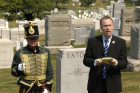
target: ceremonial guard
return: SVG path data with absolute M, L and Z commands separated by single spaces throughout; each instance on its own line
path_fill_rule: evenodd
M 17 51 L 16 52 L 14 56 L 11 68 L 11 72 L 13 76 L 18 77 L 19 77 L 17 84 L 20 85 L 19 93 L 49 93 L 51 92 L 53 77 L 53 70 L 50 57 L 50 53 L 48 49 L 47 49 L 42 46 L 38 46 L 39 38 L 39 34 L 38 27 L 36 23 L 32 23 L 31 18 L 32 20 L 31 14 L 29 14 L 28 16 L 27 14 L 28 23 L 24 25 L 25 30 L 24 35 L 25 33 L 25 40 L 26 38 L 28 45 L 20 49 Z

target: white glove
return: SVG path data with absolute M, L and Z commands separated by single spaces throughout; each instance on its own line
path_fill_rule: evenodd
M 25 63 L 21 64 L 18 65 L 18 70 L 21 71 L 25 70 Z
M 45 88 L 43 92 L 41 93 L 49 93 L 49 91 Z

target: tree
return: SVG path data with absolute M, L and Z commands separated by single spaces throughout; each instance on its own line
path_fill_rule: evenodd
M 54 7 L 51 1 L 49 0 L 2 0 L 4 1 L 0 1 L 1 5 L 0 6 L 0 12 L 5 14 L 5 12 L 11 13 L 8 15 L 8 20 L 23 19 L 24 16 L 22 15 L 29 13 L 33 13 L 33 16 L 36 18 L 43 19 L 41 18 L 45 17 L 47 11 L 51 11 Z
M 140 0 L 137 0 L 135 3 L 136 6 L 140 6 Z
M 95 3 L 97 1 L 95 0 L 80 0 L 81 4 L 82 7 L 86 7 L 86 9 L 91 6 L 91 4 Z
M 50 0 L 54 3 L 52 4 L 55 4 L 56 8 L 58 4 L 65 4 L 70 2 L 72 0 Z

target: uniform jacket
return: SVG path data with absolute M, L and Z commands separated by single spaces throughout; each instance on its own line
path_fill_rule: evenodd
M 34 52 L 29 46 L 25 46 L 27 47 L 24 47 L 20 49 L 17 51 L 16 52 L 14 56 L 11 68 L 11 74 L 16 77 L 21 77 L 20 79 L 23 77 L 21 76 L 25 76 L 25 75 L 22 71 L 18 71 L 18 64 L 22 63 L 21 62 L 21 58 L 20 53 L 22 52 L 24 54 L 40 54 L 47 53 L 48 56 L 46 57 L 48 57 L 46 61 L 47 66 L 46 69 L 46 78 L 47 79 L 43 80 L 43 87 L 45 85 L 48 89 L 49 87 L 50 92 L 51 90 L 52 84 L 53 74 L 53 70 L 50 58 L 50 54 L 49 50 L 43 47 L 37 46 L 36 50 L 38 51 L 34 53 Z M 25 81 L 28 83 L 32 82 L 28 80 L 29 81 Z M 35 85 L 34 86 L 35 88 Z
M 121 80 L 121 75 L 120 70 L 126 68 L 127 64 L 127 56 L 126 45 L 125 40 L 122 39 L 115 36 L 112 36 L 112 37 L 108 51 L 107 56 L 107 57 L 111 57 L 115 58 L 118 62 L 117 66 L 115 66 L 107 65 L 106 69 L 107 71 L 106 84 L 108 93 L 116 93 L 113 91 L 122 91 Z M 86 52 L 84 56 L 84 60 L 83 61 L 84 65 L 90 68 L 89 74 L 88 87 L 88 91 L 93 91 L 97 89 L 101 89 L 101 84 L 103 79 L 102 77 L 103 69 L 104 65 L 98 66 L 95 67 L 94 64 L 95 59 L 101 58 L 104 57 L 104 48 L 103 43 L 102 36 L 97 36 L 99 37 L 94 37 L 89 39 L 88 42 L 87 49 L 86 47 Z

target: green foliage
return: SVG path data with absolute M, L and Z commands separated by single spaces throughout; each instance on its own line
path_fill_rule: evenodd
M 82 7 L 86 7 L 87 8 L 91 6 L 91 4 L 95 3 L 97 1 L 95 0 L 80 0 L 81 4 Z
M 52 0 L 2 0 L 4 1 L 0 1 L 1 5 L 0 3 L 0 11 L 4 16 L 6 19 L 11 20 L 19 19 L 23 19 L 23 15 L 26 13 L 34 13 L 32 14 L 36 17 L 35 18 L 43 19 L 41 18 L 45 17 L 47 11 L 52 11 L 50 10 L 54 8 L 54 7 L 51 1 Z M 6 13 L 8 14 L 5 14 Z

